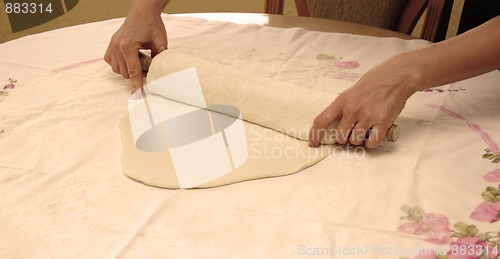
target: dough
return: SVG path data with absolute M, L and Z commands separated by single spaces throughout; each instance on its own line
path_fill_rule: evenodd
M 169 50 L 161 53 L 154 58 L 148 74 L 146 89 L 146 100 L 150 107 L 134 109 L 135 105 L 130 106 L 130 102 L 143 103 L 141 96 L 129 102 L 130 114 L 121 121 L 120 127 L 123 141 L 122 160 L 124 173 L 131 178 L 149 185 L 167 188 L 199 188 L 214 187 L 249 180 L 286 175 L 298 172 L 320 161 L 332 152 L 333 148 L 327 145 L 319 148 L 309 148 L 307 140 L 312 120 L 336 97 L 336 93 L 305 88 L 264 77 L 249 74 L 226 65 L 215 63 L 173 50 Z M 136 118 L 139 112 L 146 114 L 148 108 L 151 124 L 145 119 L 147 126 L 142 129 L 131 127 L 131 117 Z M 228 166 L 223 166 L 219 163 L 205 164 L 218 159 L 216 153 L 229 154 Z M 190 123 L 179 123 L 173 128 L 175 121 L 179 121 L 189 113 Z M 186 151 L 190 146 L 211 143 L 211 148 L 192 148 Z M 224 126 L 219 126 L 218 117 L 227 117 Z M 158 103 L 168 102 L 166 108 L 156 109 Z M 188 109 L 179 113 L 175 107 L 183 105 Z M 190 134 L 196 134 L 192 140 L 181 140 Z M 184 169 L 189 176 L 179 173 Z M 185 161 L 179 162 L 179 153 Z M 233 136 L 244 136 L 243 140 Z M 214 175 L 215 170 L 221 174 Z

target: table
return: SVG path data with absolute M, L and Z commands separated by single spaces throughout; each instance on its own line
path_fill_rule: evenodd
M 300 27 L 308 30 L 326 32 L 335 32 L 382 37 L 395 37 L 403 39 L 415 39 L 413 36 L 389 30 L 366 25 L 334 20 L 308 17 L 294 16 L 273 15 L 252 13 L 197 13 L 195 14 L 174 14 L 177 16 L 183 16 L 196 17 L 210 20 L 223 21 L 242 24 L 252 23 L 257 24 L 283 28 Z
M 341 258 L 411 258 L 420 253 L 452 252 L 452 245 L 478 244 L 490 248 L 498 231 L 498 212 L 500 208 L 496 191 L 500 180 L 498 157 L 500 136 L 498 103 L 500 70 L 473 79 L 417 93 L 408 102 L 397 123 L 401 128 L 401 137 L 395 144 L 386 143 L 376 150 L 338 148 L 335 153 L 313 166 L 290 176 L 251 181 L 210 189 L 178 191 L 149 187 L 125 177 L 122 173 L 120 155 L 121 141 L 118 126 L 119 120 L 126 115 L 130 84 L 112 72 L 102 59 L 110 37 L 122 23 L 123 18 L 47 32 L 0 44 L 0 81 L 8 86 L 0 98 L 0 227 L 0 257 L 21 258 L 37 257 L 64 258 L 112 257 L 135 258 L 293 258 L 337 256 Z M 429 45 L 426 41 L 309 31 L 299 28 L 287 28 L 297 24 L 312 29 L 325 29 L 325 24 L 332 24 L 332 30 L 383 36 L 402 36 L 388 31 L 331 21 L 252 14 L 229 14 L 223 16 L 232 19 L 247 17 L 250 24 L 233 24 L 190 17 L 197 16 L 222 18 L 218 13 L 176 16 L 162 15 L 169 32 L 169 47 L 245 69 L 257 62 L 252 71 L 274 79 L 324 89 L 349 87 L 366 71 L 391 55 Z M 354 68 L 336 68 L 333 63 L 322 67 L 315 56 L 323 52 L 334 60 L 355 60 L 361 66 Z M 482 241 L 474 233 L 476 229 L 488 242 Z M 283 25 L 286 29 L 255 24 Z

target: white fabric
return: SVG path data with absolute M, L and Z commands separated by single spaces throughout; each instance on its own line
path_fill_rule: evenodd
M 481 127 L 496 143 L 500 142 L 499 70 L 441 89 L 467 89 L 454 92 L 424 92 L 413 95 L 397 122 L 401 128 L 401 138 L 395 143 L 388 143 L 376 150 L 361 153 L 352 149 L 339 149 L 319 163 L 299 173 L 283 177 L 247 182 L 210 189 L 183 191 L 149 187 L 123 176 L 120 158 L 121 143 L 118 122 L 127 112 L 127 99 L 130 93 L 129 83 L 113 73 L 103 61 L 83 63 L 78 67 L 69 65 L 102 57 L 112 34 L 122 24 L 123 18 L 34 35 L 0 45 L 0 80 L 14 79 L 18 81 L 7 96 L 0 96 L 0 230 L 0 258 L 100 258 L 104 257 L 143 258 L 302 258 L 307 249 L 337 246 L 345 248 L 372 247 L 410 249 L 437 246 L 424 240 L 427 234 L 411 235 L 398 231 L 398 226 L 408 222 L 399 218 L 406 215 L 399 209 L 404 205 L 417 206 L 429 213 L 445 215 L 451 226 L 458 221 L 476 225 L 481 233 L 498 230 L 498 223 L 480 222 L 469 216 L 482 201 L 481 192 L 489 185 L 499 185 L 485 181 L 482 176 L 499 168 L 499 164 L 482 157 L 488 145 L 463 121 L 426 104 L 442 105 Z M 347 87 L 372 66 L 395 53 L 424 46 L 425 42 L 305 31 L 301 29 L 283 29 L 205 21 L 196 18 L 164 16 L 169 33 L 169 47 L 218 59 L 244 69 L 247 61 L 262 60 L 264 65 L 251 72 L 323 90 L 333 85 Z M 286 69 L 303 66 L 318 66 L 317 52 L 360 63 L 357 69 L 334 68 L 330 65 L 306 72 Z M 398 258 L 371 251 L 364 254 L 344 255 L 337 258 Z

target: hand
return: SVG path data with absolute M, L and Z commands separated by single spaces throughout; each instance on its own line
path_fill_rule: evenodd
M 338 125 L 332 135 L 335 139 L 335 143 L 344 144 L 348 142 L 354 145 L 361 145 L 364 141 L 368 132 L 369 136 L 365 143 L 368 148 L 374 148 L 380 145 L 384 138 L 387 131 L 391 126 L 404 107 L 406 101 L 415 91 L 415 85 L 418 80 L 418 74 L 414 68 L 406 62 L 400 63 L 406 58 L 400 58 L 387 61 L 367 72 L 355 85 L 343 92 L 322 112 L 315 119 L 309 135 L 309 145 L 315 147 L 319 145 L 323 136 L 329 125 L 335 121 L 339 121 Z
M 145 2 L 139 4 L 133 5 L 124 23 L 112 37 L 104 57 L 105 61 L 110 64 L 114 72 L 120 74 L 125 78 L 129 78 L 132 82 L 133 88 L 132 92 L 143 87 L 143 80 L 142 69 L 138 54 L 139 49 L 150 49 L 152 58 L 159 53 L 167 48 L 167 35 L 166 30 L 160 15 L 163 8 L 148 6 Z

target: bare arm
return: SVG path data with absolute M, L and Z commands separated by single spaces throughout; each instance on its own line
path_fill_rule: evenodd
M 138 55 L 138 49 L 150 49 L 152 56 L 154 56 L 168 47 L 167 36 L 164 24 L 160 16 L 162 11 L 170 0 L 133 0 L 131 8 L 123 24 L 112 37 L 104 57 L 105 61 L 111 66 L 114 72 L 120 74 L 125 78 L 130 78 L 133 86 L 133 92 L 143 86 L 142 75 L 142 69 Z
M 377 147 L 381 143 L 386 132 L 403 109 L 407 99 L 417 91 L 462 80 L 488 72 L 500 67 L 500 15 L 486 23 L 472 30 L 448 40 L 430 46 L 422 49 L 401 54 L 387 60 L 368 71 L 356 84 L 339 95 L 322 113 L 317 116 L 311 129 L 309 138 L 310 146 L 318 146 L 327 127 L 335 121 L 339 121 L 337 128 L 338 135 L 337 142 L 341 144 L 350 143 L 356 145 L 362 144 L 367 131 L 371 128 L 372 132 L 365 145 L 370 148 Z
M 416 58 L 420 56 L 419 60 L 420 69 L 423 76 L 419 85 L 416 86 L 415 90 L 422 90 L 426 88 L 438 86 L 466 79 L 500 68 L 500 16 L 499 16 L 478 27 L 463 34 L 445 41 L 433 45 L 421 50 L 408 54 L 410 58 Z

